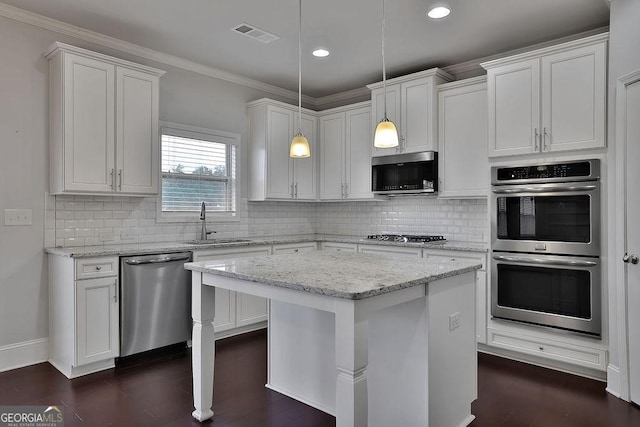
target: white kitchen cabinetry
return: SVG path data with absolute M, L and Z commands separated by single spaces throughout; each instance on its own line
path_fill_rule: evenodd
M 50 80 L 50 191 L 54 194 L 158 194 L 158 159 L 159 147 L 158 134 L 159 78 L 163 71 L 56 42 L 48 52 Z
M 578 40 L 481 64 L 487 70 L 489 110 L 489 157 L 605 147 L 607 42 L 608 32 Z
M 320 156 L 320 190 L 319 199 L 324 200 L 335 200 L 354 199 L 365 200 L 374 198 L 371 188 L 371 155 L 373 146 L 370 102 L 366 102 L 335 109 L 324 111 L 320 117 L 320 142 L 319 146 Z
M 317 242 L 305 242 L 303 243 L 281 244 L 274 245 L 272 250 L 274 255 L 285 254 L 290 254 L 308 252 L 317 250 Z
M 267 299 L 230 291 L 216 287 L 215 302 L 215 316 L 214 325 L 218 338 L 265 327 L 267 318 Z M 193 261 L 205 261 L 232 258 L 239 258 L 266 255 L 271 253 L 271 246 L 248 246 L 243 248 L 200 250 L 193 252 Z
M 379 149 L 374 149 L 374 155 L 378 156 L 403 152 L 407 153 L 434 150 L 438 150 L 437 137 L 437 85 L 453 80 L 453 76 L 440 69 L 432 69 L 396 78 L 387 80 L 387 116 L 398 128 L 400 143 L 397 148 Z M 373 128 L 384 117 L 384 91 L 382 82 L 366 86 L 371 89 L 373 120 Z
M 114 366 L 114 359 L 119 356 L 119 302 L 118 279 L 118 257 L 85 258 L 79 259 L 49 255 L 49 362 L 70 379 Z
M 372 254 L 383 255 L 387 256 L 409 258 L 413 258 L 417 259 L 422 257 L 422 248 L 402 247 L 393 246 L 375 245 L 359 245 L 358 252 L 365 254 Z
M 488 279 L 488 275 L 486 267 L 487 263 L 486 253 L 459 251 L 436 250 L 432 249 L 424 249 L 423 254 L 424 258 L 431 261 L 445 263 L 457 260 L 466 260 L 483 264 L 482 268 L 476 271 L 476 333 L 477 343 L 487 343 L 487 335 L 488 291 L 487 287 Z
M 317 119 L 311 111 L 303 110 L 301 125 L 302 131 L 309 141 L 311 157 L 302 159 L 293 159 L 289 157 L 290 142 L 298 129 L 298 112 L 294 106 L 266 99 L 261 99 L 248 104 L 249 126 L 249 199 L 253 201 L 266 200 L 317 200 L 317 162 L 318 154 L 316 141 L 317 127 Z
M 352 243 L 330 242 L 320 242 L 320 249 L 323 250 L 341 251 L 346 252 L 358 252 L 358 245 Z
M 487 197 L 489 189 L 489 164 L 487 152 L 487 95 L 486 76 L 444 84 L 438 87 L 439 106 L 438 110 L 439 116 L 439 169 L 438 174 L 439 180 L 438 197 L 442 198 L 449 197 L 454 198 Z

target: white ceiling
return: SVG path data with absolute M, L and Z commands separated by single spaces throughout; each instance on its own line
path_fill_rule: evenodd
M 190 60 L 204 65 L 297 92 L 298 0 L 0 0 L 7 4 L 148 48 Z M 516 49 L 608 25 L 609 13 L 607 0 L 448 0 L 453 14 L 437 22 L 424 17 L 427 9 L 439 0 L 386 0 L 386 58 L 388 75 L 392 77 L 437 66 L 443 67 Z M 303 59 L 303 94 L 316 98 L 359 88 L 382 79 L 381 70 L 380 34 L 381 0 L 303 0 L 303 30 L 302 37 Z M 280 39 L 269 44 L 264 44 L 230 31 L 233 27 L 244 22 L 277 35 Z M 332 51 L 328 58 L 318 59 L 311 56 L 311 50 L 319 45 Z

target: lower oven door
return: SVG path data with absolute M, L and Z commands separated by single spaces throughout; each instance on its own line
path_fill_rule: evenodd
M 601 264 L 599 258 L 544 255 L 501 252 L 493 252 L 492 261 L 492 282 L 491 286 L 492 304 L 491 312 L 493 317 L 530 323 L 600 336 L 601 332 Z

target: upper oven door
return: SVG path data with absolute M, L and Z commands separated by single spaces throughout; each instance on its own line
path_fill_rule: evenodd
M 597 180 L 588 182 L 576 182 L 543 184 L 494 186 L 492 190 L 492 250 L 537 253 L 600 256 L 600 184 Z

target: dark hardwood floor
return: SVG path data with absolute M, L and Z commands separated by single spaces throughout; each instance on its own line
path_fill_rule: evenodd
M 114 369 L 75 379 L 70 381 L 47 363 L 0 373 L 0 405 L 58 405 L 64 410 L 65 426 L 186 426 L 201 425 L 191 417 L 192 401 L 190 352 L 184 351 L 170 355 L 158 355 L 152 360 L 129 360 Z M 606 393 L 604 383 L 482 354 L 479 358 L 479 399 L 471 406 L 476 418 L 472 427 L 519 426 L 572 427 L 601 426 L 605 427 L 640 426 L 640 409 Z M 202 424 L 216 426 L 286 426 L 295 427 L 336 425 L 333 417 L 265 388 L 266 376 L 266 331 L 260 331 L 216 342 L 216 349 L 214 421 Z

